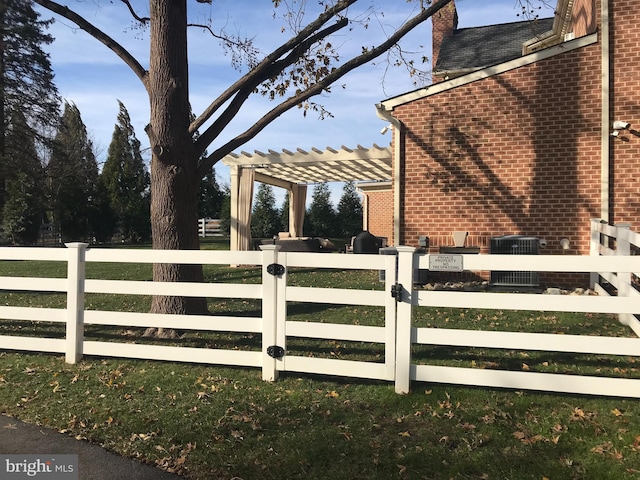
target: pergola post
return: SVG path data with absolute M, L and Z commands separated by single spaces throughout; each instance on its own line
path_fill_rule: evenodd
M 292 237 L 299 237 L 303 236 L 303 228 L 306 204 L 306 200 L 307 186 L 303 184 L 293 184 L 290 189 L 289 214 L 289 230 Z
M 238 173 L 239 167 L 235 165 L 230 167 L 230 246 L 230 250 L 234 251 L 238 250 L 239 241 L 238 240 L 238 206 L 239 188 Z

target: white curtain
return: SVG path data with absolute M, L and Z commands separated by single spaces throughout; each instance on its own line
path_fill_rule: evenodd
M 289 209 L 289 229 L 291 236 L 298 237 L 303 236 L 303 226 L 306 207 L 306 200 L 307 186 L 303 184 L 295 184 L 292 185 Z
M 239 184 L 237 216 L 238 225 L 237 246 L 237 251 L 245 251 L 251 249 L 251 218 L 255 171 L 252 169 L 238 168 Z

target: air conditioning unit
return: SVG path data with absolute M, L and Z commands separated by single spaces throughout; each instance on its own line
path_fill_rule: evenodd
M 538 255 L 539 251 L 539 239 L 536 237 L 516 235 L 509 235 L 505 236 L 491 238 L 490 243 L 490 254 L 515 255 Z M 535 287 L 539 286 L 539 276 L 538 272 L 528 271 L 491 271 L 490 278 L 490 284 L 493 286 L 518 287 Z

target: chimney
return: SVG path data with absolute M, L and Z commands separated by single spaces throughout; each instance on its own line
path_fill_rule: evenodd
M 449 4 L 445 6 L 432 16 L 432 70 L 434 70 L 437 62 L 442 42 L 447 37 L 452 36 L 458 25 L 458 19 L 457 10 L 455 4 L 455 0 L 451 0 Z M 436 0 L 436 3 L 443 0 Z M 434 83 L 436 80 L 434 77 Z

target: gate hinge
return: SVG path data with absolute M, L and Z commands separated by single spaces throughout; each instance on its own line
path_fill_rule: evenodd
M 280 276 L 284 274 L 285 272 L 285 268 L 283 265 L 276 263 L 272 263 L 274 264 L 269 264 L 267 267 L 267 272 L 271 275 L 276 276 Z
M 284 357 L 285 353 L 285 349 L 277 345 L 273 345 L 268 347 L 267 348 L 267 354 L 271 357 L 277 359 Z
M 402 284 L 398 283 L 397 283 L 391 286 L 391 296 L 397 300 L 398 301 L 401 299 L 403 288 Z

